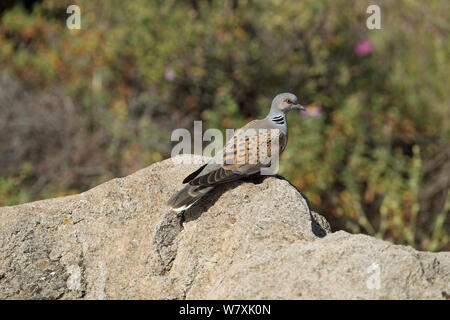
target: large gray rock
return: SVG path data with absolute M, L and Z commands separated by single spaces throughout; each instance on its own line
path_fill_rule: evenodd
M 218 188 L 195 205 L 184 217 L 169 210 L 165 203 L 170 195 L 181 187 L 182 178 L 199 165 L 177 164 L 167 159 L 124 178 L 115 179 L 79 195 L 47 200 L 11 207 L 0 208 L 0 298 L 103 299 L 328 299 L 340 298 L 362 299 L 444 299 L 449 297 L 450 253 L 419 252 L 409 247 L 396 245 L 364 235 L 354 235 L 341 231 L 332 234 L 326 220 L 316 213 L 310 214 L 302 195 L 285 180 L 271 176 L 259 183 L 250 181 L 238 182 Z

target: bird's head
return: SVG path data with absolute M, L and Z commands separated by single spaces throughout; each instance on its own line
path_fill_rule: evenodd
M 302 110 L 307 110 L 302 105 L 298 104 L 298 100 L 296 96 L 294 94 L 290 93 L 282 93 L 280 94 L 279 94 L 273 99 L 271 107 L 271 112 L 282 111 L 280 112 L 286 113 L 293 109 Z

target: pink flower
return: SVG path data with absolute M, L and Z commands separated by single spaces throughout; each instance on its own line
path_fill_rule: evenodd
M 431 23 L 427 23 L 426 27 L 426 31 L 431 34 L 435 32 L 436 30 L 435 26 Z
M 176 75 L 175 71 L 174 71 L 171 69 L 167 69 L 165 73 L 165 79 L 170 82 L 172 82 L 176 79 Z
M 315 105 L 314 104 L 306 107 L 306 110 L 304 110 L 300 111 L 301 116 L 305 117 L 309 116 L 316 117 L 321 115 L 322 113 L 323 115 L 323 110 L 321 106 Z
M 374 47 L 373 43 L 369 40 L 365 40 L 361 41 L 355 46 L 354 51 L 356 55 L 361 56 L 365 56 L 369 54 L 373 51 Z

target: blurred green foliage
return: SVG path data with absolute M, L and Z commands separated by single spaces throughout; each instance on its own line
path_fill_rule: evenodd
M 366 29 L 366 7 L 373 2 L 340 0 L 194 1 L 67 1 L 45 0 L 29 13 L 19 6 L 4 11 L 0 25 L 0 205 L 10 205 L 41 198 L 78 192 L 118 175 L 125 175 L 171 155 L 170 132 L 179 127 L 193 128 L 193 120 L 203 119 L 207 127 L 235 128 L 254 118 L 266 115 L 272 98 L 279 92 L 293 92 L 312 110 L 321 110 L 306 117 L 294 113 L 289 116 L 290 140 L 281 162 L 281 173 L 308 196 L 314 207 L 328 218 L 334 228 L 366 233 L 401 244 L 429 250 L 449 250 L 450 115 L 448 87 L 450 71 L 450 44 L 448 40 L 450 3 L 446 1 L 378 1 L 382 14 L 382 30 Z M 67 6 L 73 2 L 81 6 L 82 30 L 68 30 L 65 23 Z M 374 48 L 367 54 L 359 54 L 354 48 L 363 41 L 370 41 Z

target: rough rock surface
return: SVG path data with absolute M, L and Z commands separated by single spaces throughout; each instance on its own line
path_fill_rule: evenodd
M 178 164 L 169 159 L 139 171 L 127 177 L 112 180 L 79 195 L 47 200 L 11 207 L 0 208 L 0 298 L 43 299 L 185 299 L 330 299 L 339 298 L 398 299 L 449 299 L 450 253 L 419 252 L 409 247 L 396 245 L 364 235 L 354 235 L 341 231 L 332 233 L 325 219 L 316 213 L 310 214 L 302 195 L 285 180 L 271 176 L 262 181 L 244 181 L 217 188 L 182 216 L 169 210 L 165 203 L 170 195 L 180 188 L 183 177 L 199 165 Z

